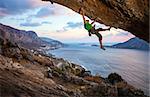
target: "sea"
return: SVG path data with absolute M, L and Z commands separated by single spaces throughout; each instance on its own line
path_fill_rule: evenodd
M 66 46 L 55 50 L 51 50 L 48 52 L 52 54 L 56 57 L 63 58 L 73 63 L 75 63 L 83 66 L 86 70 L 90 70 L 93 75 L 99 74 L 100 76 L 105 77 L 106 77 L 111 73 L 115 72 L 122 76 L 122 78 L 128 82 L 128 83 L 137 88 L 143 90 L 146 95 L 150 95 L 149 93 L 150 89 L 150 71 L 149 73 L 150 67 L 150 62 L 149 60 L 150 56 L 150 51 L 146 51 L 133 49 L 124 49 L 112 48 L 106 47 L 106 50 L 104 50 L 100 49 L 97 45 L 85 44 L 69 44 Z

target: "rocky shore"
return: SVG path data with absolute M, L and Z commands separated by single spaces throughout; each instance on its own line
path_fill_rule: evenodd
M 111 73 L 107 78 L 103 78 L 99 75 L 91 75 L 90 71 L 86 71 L 84 68 L 79 65 L 72 63 L 69 62 L 63 59 L 57 58 L 47 55 L 41 53 L 36 51 L 27 49 L 20 47 L 16 44 L 14 44 L 8 41 L 7 42 L 6 44 L 3 44 L 3 39 L 0 39 L 0 96 L 3 97 L 147 97 L 144 93 L 143 91 L 137 89 L 130 85 L 124 80 L 123 80 L 121 76 L 115 73 Z

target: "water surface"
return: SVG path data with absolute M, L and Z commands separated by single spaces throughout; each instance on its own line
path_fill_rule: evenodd
M 149 86 L 150 86 L 149 81 L 150 76 L 149 73 L 149 65 L 150 67 L 148 60 L 149 56 L 149 52 L 147 51 L 138 50 L 130 49 L 124 49 L 108 48 L 104 51 L 96 47 L 88 45 L 71 45 L 69 46 L 55 50 L 49 51 L 51 53 L 57 57 L 63 58 L 72 62 L 75 63 L 79 64 L 85 67 L 86 69 L 91 71 L 93 75 L 99 73 L 101 76 L 106 77 L 107 77 L 109 73 L 115 72 L 121 75 L 123 79 L 124 79 L 130 84 L 136 87 L 142 89 L 148 96 L 149 94 L 148 92 L 150 91 Z

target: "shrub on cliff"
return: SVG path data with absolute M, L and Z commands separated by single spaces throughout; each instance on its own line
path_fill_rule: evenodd
M 123 81 L 122 77 L 116 73 L 111 73 L 110 75 L 109 73 L 108 79 L 111 84 L 113 84 Z

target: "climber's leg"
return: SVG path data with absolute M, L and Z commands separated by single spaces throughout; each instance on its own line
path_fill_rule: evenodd
M 95 34 L 98 38 L 99 39 L 100 47 L 101 49 L 105 50 L 105 48 L 103 46 L 102 39 L 102 35 L 100 33 L 96 32 Z

